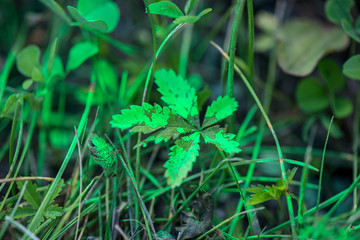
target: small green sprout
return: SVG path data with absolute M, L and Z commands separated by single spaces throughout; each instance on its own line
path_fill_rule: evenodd
M 116 174 L 118 163 L 116 154 L 116 150 L 102 138 L 96 134 L 92 134 L 92 135 L 88 143 L 90 154 L 96 162 L 97 164 L 101 165 L 104 171 L 106 177 L 109 177 Z

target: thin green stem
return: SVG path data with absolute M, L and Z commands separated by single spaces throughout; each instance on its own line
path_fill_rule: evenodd
M 234 68 L 241 78 L 258 106 L 264 118 L 273 137 L 276 145 L 279 158 L 280 166 L 281 171 L 283 180 L 286 182 L 286 170 L 280 145 L 276 134 L 272 126 L 271 122 L 264 109 L 261 103 L 253 89 L 251 85 L 247 79 L 238 67 L 235 64 Z M 289 192 L 288 185 L 287 183 L 285 187 L 285 191 L 286 197 L 288 210 L 291 224 L 292 236 L 295 237 L 296 235 L 296 226 L 293 207 L 290 193 Z M 229 61 L 229 57 L 219 46 L 212 42 L 212 43 L 222 54 Z
M 253 0 L 247 0 L 248 20 L 248 30 L 249 34 L 248 47 L 248 54 L 247 58 L 249 70 L 249 81 L 252 82 L 253 76 L 253 71 L 254 51 L 254 21 L 253 4 Z
M 302 208 L 305 199 L 305 195 L 306 185 L 309 173 L 309 169 L 308 166 L 310 163 L 312 159 L 312 150 L 314 142 L 316 131 L 316 127 L 313 127 L 310 133 L 310 135 L 307 148 L 305 153 L 304 160 L 306 166 L 302 169 L 301 184 L 299 197 L 298 210 L 298 229 L 302 226 L 304 221 L 303 214 L 303 206 Z
M 274 86 L 275 79 L 276 75 L 276 48 L 274 48 L 271 53 L 269 61 L 266 88 L 265 87 L 264 108 L 267 113 L 270 108 L 271 102 L 271 98 Z M 264 135 L 265 127 L 265 122 L 264 118 L 261 118 L 259 126 L 259 131 L 257 135 L 255 144 L 251 159 L 257 159 L 259 155 L 262 141 Z M 255 170 L 256 164 L 257 163 L 249 164 L 249 168 L 247 172 L 244 188 L 246 188 L 250 185 L 251 179 Z M 238 218 L 235 218 L 232 222 L 230 227 L 229 234 L 230 234 L 234 231 Z M 242 207 L 242 202 L 239 202 L 237 211 L 241 211 Z
M 230 40 L 229 47 L 228 71 L 227 84 L 227 95 L 231 97 L 235 96 L 234 95 L 234 88 L 233 90 L 234 82 L 234 63 L 236 51 L 236 45 L 239 29 L 245 1 L 243 0 L 237 0 L 236 6 L 235 9 L 235 13 Z
M 321 193 L 322 183 L 324 167 L 325 157 L 326 150 L 329 137 L 331 128 L 333 122 L 334 116 L 332 116 L 329 126 L 328 130 L 327 135 L 324 146 L 323 151 L 321 164 L 319 178 L 319 182 L 318 187 L 319 185 L 317 196 L 316 211 L 316 215 L 318 215 L 319 206 Z
M 353 130 L 354 128 L 353 137 L 354 135 L 353 142 L 353 178 L 355 182 L 355 180 L 358 174 L 358 149 L 359 137 L 360 117 L 360 109 L 359 111 L 360 105 L 360 91 L 357 92 L 356 103 L 354 121 L 354 125 Z M 353 197 L 353 211 L 357 209 L 358 202 L 357 204 L 358 198 L 358 190 L 354 188 Z
M 22 47 L 24 43 L 27 31 L 25 27 L 22 27 L 17 35 L 17 39 L 15 43 L 11 49 L 7 57 L 4 65 L 0 75 L 0 110 L 2 110 L 3 106 L 3 96 L 7 83 L 8 78 L 12 68 L 15 62 L 17 53 Z
M 44 214 L 46 208 L 50 203 L 51 196 L 59 182 L 62 176 L 76 146 L 77 142 L 76 136 L 74 136 L 73 140 L 62 164 L 56 176 L 54 181 L 51 185 L 40 206 L 36 213 L 29 224 L 28 229 L 32 232 L 34 232 L 38 224 L 41 220 Z M 94 88 L 95 76 L 93 73 L 91 77 L 91 82 L 84 111 L 81 118 L 78 128 L 78 133 L 80 136 L 85 128 L 85 124 L 90 111 L 94 95 Z

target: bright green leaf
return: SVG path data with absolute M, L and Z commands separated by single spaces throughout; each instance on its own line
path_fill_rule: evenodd
M 305 76 L 312 72 L 318 62 L 326 53 L 343 50 L 348 45 L 349 41 L 348 37 L 341 29 L 334 27 L 332 28 L 318 23 L 311 20 L 296 20 L 290 21 L 283 26 L 278 34 L 278 38 L 280 39 L 280 43 L 278 47 L 278 59 L 280 67 L 286 72 L 293 75 L 301 76 Z
M 177 17 L 174 21 L 175 24 L 189 23 L 193 23 L 197 22 L 200 18 L 211 11 L 213 10 L 210 8 L 208 8 L 206 9 L 201 12 L 196 16 L 183 16 Z
M 6 102 L 1 114 L 4 115 L 10 114 L 15 111 L 17 103 L 17 102 L 20 98 L 21 97 L 17 94 L 13 94 L 9 96 Z
M 98 31 L 103 32 L 105 32 L 109 29 L 104 21 L 98 20 L 89 21 L 75 8 L 71 6 L 69 6 L 67 7 L 70 14 L 78 23 L 79 21 L 80 26 L 86 26 Z
M 353 111 L 353 105 L 352 103 L 348 98 L 344 97 L 336 97 L 334 100 L 333 109 L 335 117 L 340 118 L 344 118 L 349 116 Z
M 66 70 L 68 72 L 77 68 L 90 57 L 93 56 L 99 52 L 99 50 L 98 46 L 90 42 L 80 42 L 73 46 L 70 50 L 67 63 Z
M 35 185 L 30 181 L 29 180 L 26 186 L 26 189 L 24 193 L 24 199 L 30 203 L 35 209 L 38 209 L 41 203 L 39 191 L 37 190 L 36 185 Z M 16 181 L 17 185 L 20 191 L 22 190 L 24 186 L 24 182 L 22 181 Z
M 176 18 L 184 15 L 180 9 L 174 3 L 166 1 L 160 1 L 162 2 L 153 3 L 148 6 L 149 10 L 151 14 L 156 14 L 165 16 L 173 18 Z
M 181 16 L 179 17 L 178 17 L 173 21 L 175 25 L 176 24 L 191 23 L 189 24 L 197 22 L 200 18 L 197 16 Z
M 40 54 L 40 50 L 37 46 L 33 45 L 29 45 L 20 51 L 17 56 L 16 61 L 17 67 L 20 72 L 24 75 L 28 77 L 31 77 L 33 69 L 37 64 L 40 65 L 39 60 Z
M 118 80 L 116 71 L 113 66 L 108 61 L 104 59 L 100 59 L 97 63 L 97 70 L 99 74 L 98 80 L 101 85 L 102 83 L 102 86 L 106 87 L 107 91 L 115 93 L 118 91 Z
M 26 80 L 22 83 L 22 86 L 25 91 L 26 90 L 30 88 L 33 83 L 33 80 L 32 79 L 28 79 Z
M 56 50 L 57 46 L 58 38 L 55 38 L 52 44 L 51 45 L 49 52 L 49 56 L 47 66 L 48 73 L 50 73 L 52 69 L 54 60 L 56 54 Z
M 41 66 L 37 64 L 33 67 L 32 71 L 31 78 L 33 81 L 39 82 L 42 82 L 44 80 L 41 70 Z
M 214 144 L 222 151 L 226 152 L 227 154 L 232 155 L 241 151 L 239 147 L 240 145 L 237 141 L 233 140 L 236 136 L 237 135 L 225 133 L 225 129 L 220 129 L 218 125 L 212 127 L 205 129 L 207 130 L 202 131 L 202 135 L 204 139 L 205 143 L 209 143 Z
M 318 70 L 322 77 L 325 81 L 332 92 L 335 92 L 341 89 L 345 86 L 345 79 L 342 73 L 340 66 L 333 60 L 329 58 L 325 58 L 320 61 L 318 65 Z
M 146 134 L 149 133 L 156 131 L 155 133 L 152 133 L 152 135 L 140 143 L 145 147 L 148 142 L 153 141 L 157 144 L 163 141 L 166 142 L 170 140 L 171 139 L 175 140 L 176 139 L 182 134 L 184 134 L 192 131 L 196 129 L 191 126 L 185 120 L 170 112 L 166 127 L 163 127 L 155 129 L 145 126 L 137 126 L 131 129 L 131 132 L 142 132 Z
M 356 80 L 360 80 L 360 54 L 353 56 L 349 59 L 347 60 L 343 66 L 343 73 L 348 77 Z
M 257 185 L 259 186 L 254 186 L 244 189 L 248 192 L 253 193 L 247 201 L 247 204 L 250 205 L 254 205 L 262 203 L 269 200 L 278 200 L 281 195 L 281 192 L 275 188 L 270 187 L 272 186 L 267 186 Z
M 119 21 L 120 17 L 120 11 L 117 4 L 110 0 L 79 0 L 77 5 L 77 9 L 80 14 L 89 22 L 100 21 L 104 22 L 108 29 L 104 32 L 112 32 L 116 27 Z M 89 26 L 92 27 L 94 26 Z
M 302 79 L 298 84 L 296 90 L 296 97 L 297 103 L 301 109 L 305 112 L 311 113 L 320 111 L 326 109 L 329 105 L 329 100 L 325 92 L 324 88 L 320 85 L 316 79 L 312 77 L 307 77 L 309 78 Z
M 159 86 L 158 90 L 162 95 L 161 99 L 169 105 L 169 107 L 182 117 L 189 120 L 190 122 L 199 125 L 199 112 L 197 102 L 197 97 L 194 88 L 190 86 L 188 82 L 184 80 L 181 76 L 177 76 L 173 70 L 168 70 L 162 69 L 155 72 L 155 83 Z
M 227 96 L 223 97 L 219 96 L 217 100 L 213 101 L 211 105 L 208 107 L 206 112 L 205 117 L 203 124 L 203 128 L 204 128 L 222 120 L 231 115 L 235 112 L 238 106 L 238 105 L 235 99 L 231 97 Z
M 176 141 L 174 146 L 169 149 L 171 150 L 169 159 L 164 165 L 166 169 L 165 176 L 167 179 L 167 183 L 173 187 L 180 186 L 182 181 L 187 175 L 189 171 L 191 171 L 193 163 L 195 162 L 198 155 L 199 155 L 199 150 L 200 134 L 197 132 L 190 135 L 191 136 L 186 136 Z

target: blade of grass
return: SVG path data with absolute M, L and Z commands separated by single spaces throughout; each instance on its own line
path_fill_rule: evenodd
M 234 86 L 234 65 L 236 46 L 237 39 L 240 26 L 240 23 L 242 16 L 245 1 L 243 0 L 237 0 L 236 6 L 235 9 L 235 14 L 231 32 L 231 34 L 229 46 L 229 56 L 228 63 L 227 90 L 227 94 L 230 98 L 234 96 Z
M 300 192 L 299 196 L 298 211 L 298 226 L 297 224 L 298 229 L 301 228 L 304 222 L 303 213 L 303 207 L 305 196 L 306 185 L 309 173 L 309 170 L 307 166 L 309 165 L 312 159 L 312 148 L 313 146 L 316 133 L 316 127 L 317 126 L 313 127 L 310 133 L 310 135 L 307 148 L 305 153 L 304 160 L 304 161 L 306 165 L 303 169 L 302 171 Z
M 248 39 L 249 37 L 248 44 L 248 51 L 247 62 L 250 71 L 249 72 L 249 80 L 251 84 L 253 77 L 253 70 L 254 50 L 254 21 L 253 4 L 253 0 L 247 0 L 247 4 L 248 20 L 248 28 L 249 34 Z
M 305 217 L 310 216 L 315 213 L 320 209 L 326 208 L 327 207 L 342 198 L 346 193 L 350 193 L 353 189 L 352 188 L 349 192 L 350 187 L 349 189 L 346 189 L 320 204 L 306 211 L 303 215 Z M 267 235 L 268 234 L 276 232 L 284 228 L 289 226 L 291 224 L 290 221 L 287 221 L 283 223 L 263 233 Z M 296 221 L 298 217 L 295 217 L 295 219 Z
M 282 153 L 280 145 L 276 134 L 272 126 L 271 122 L 266 113 L 261 103 L 249 82 L 248 81 L 239 68 L 235 65 L 234 66 L 235 71 L 240 75 L 240 76 L 253 98 L 257 104 L 263 116 L 274 139 L 277 148 L 282 176 L 283 180 L 286 182 L 286 171 Z M 294 211 L 291 199 L 291 196 L 289 192 L 288 186 L 286 183 L 285 188 L 285 191 L 287 203 L 288 210 L 291 224 L 292 236 L 295 237 L 296 235 L 296 227 L 294 215 Z M 211 42 L 221 53 L 224 57 L 225 59 L 229 60 L 229 56 L 217 45 L 213 42 Z
M 32 219 L 28 226 L 28 229 L 33 232 L 36 228 L 36 226 L 41 220 L 45 211 L 45 209 L 48 205 L 50 200 L 51 195 L 55 189 L 62 176 L 74 150 L 77 142 L 76 137 L 75 135 L 73 139 L 73 140 L 62 164 L 56 176 L 54 181 L 51 185 L 38 210 L 35 215 Z M 82 133 L 85 127 L 85 123 L 89 114 L 93 99 L 94 95 L 94 87 L 93 83 L 95 82 L 95 76 L 93 73 L 91 77 L 91 82 L 86 102 L 85 109 L 82 115 L 78 128 L 78 133 Z
M 354 182 L 358 174 L 358 154 L 359 136 L 360 116 L 360 110 L 359 112 L 360 104 L 360 91 L 357 92 L 354 120 L 354 124 L 353 129 L 354 129 L 353 134 L 353 175 Z M 358 205 L 358 191 L 355 187 L 353 194 L 353 210 L 356 210 Z
M 17 54 L 24 44 L 27 32 L 27 28 L 25 25 L 27 24 L 25 24 L 19 29 L 19 33 L 17 34 L 16 41 L 13 46 L 10 50 L 0 74 L 0 109 L 2 112 L 3 106 L 3 94 L 4 94 L 7 83 L 8 78 L 16 59 Z
M 322 183 L 324 167 L 325 157 L 326 150 L 329 137 L 331 128 L 333 121 L 334 117 L 333 115 L 330 121 L 328 130 L 327 135 L 324 146 L 323 151 L 322 159 L 321 163 L 319 179 L 319 183 L 318 186 L 319 186 L 317 194 L 316 212 L 316 215 L 318 215 L 318 211 L 319 207 L 321 193 Z

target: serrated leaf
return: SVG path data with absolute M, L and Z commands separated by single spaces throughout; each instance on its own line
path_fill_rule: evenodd
M 92 135 L 88 143 L 89 150 L 91 155 L 96 162 L 97 163 L 102 166 L 103 169 L 106 177 L 116 175 L 117 171 L 118 163 L 118 159 L 116 155 L 116 151 L 114 147 L 108 143 L 102 138 L 96 134 L 92 134 Z
M 180 186 L 182 181 L 187 175 L 189 171 L 191 171 L 193 163 L 195 162 L 198 155 L 199 155 L 199 151 L 200 134 L 197 132 L 190 135 L 191 136 L 186 136 L 176 141 L 174 146 L 169 149 L 171 150 L 169 159 L 164 165 L 166 169 L 165 176 L 167 179 L 167 183 L 173 187 Z
M 147 143 L 151 141 L 154 141 L 156 145 L 157 144 L 163 141 L 166 142 L 170 140 L 171 139 L 175 140 L 176 139 L 182 134 L 184 134 L 190 132 L 194 130 L 194 128 L 185 121 L 180 117 L 179 117 L 174 114 L 170 113 L 169 116 L 168 123 L 166 127 L 162 127 L 158 129 L 152 131 L 150 132 L 156 131 L 156 132 L 152 134 L 153 135 L 149 137 L 140 143 L 145 147 L 146 147 Z M 133 132 L 139 132 L 140 129 L 144 133 L 149 133 L 150 129 L 146 128 L 141 128 L 135 127 L 130 130 Z M 143 131 L 145 130 L 146 132 Z
M 61 178 L 60 180 L 56 186 L 54 190 L 51 194 L 49 202 L 49 205 L 53 203 L 54 199 L 58 196 L 62 189 L 64 182 Z M 48 190 L 49 190 L 50 186 L 51 185 L 49 185 L 45 195 L 46 195 Z
M 286 185 L 288 185 L 291 181 L 295 175 L 295 174 L 297 170 L 296 166 L 295 168 L 291 169 L 292 170 L 288 169 L 285 175 L 286 181 L 283 179 L 278 179 L 276 182 L 276 186 L 273 186 L 280 190 L 283 191 L 285 190 Z
M 204 139 L 205 143 L 209 143 L 214 144 L 221 150 L 227 153 L 227 154 L 232 155 L 237 153 L 241 151 L 242 150 L 238 147 L 241 145 L 237 142 L 238 141 L 232 140 L 237 136 L 233 134 L 229 134 L 225 132 L 225 129 L 221 129 L 218 125 L 211 127 L 201 132 L 202 135 Z
M 98 46 L 90 42 L 86 41 L 87 42 L 82 42 L 78 43 L 75 45 L 70 49 L 67 63 L 66 70 L 68 72 L 77 68 L 84 62 L 89 58 L 93 56 L 99 52 L 99 50 Z
M 24 199 L 30 203 L 35 209 L 38 209 L 41 203 L 39 191 L 37 190 L 36 185 L 35 185 L 30 181 L 29 180 L 24 193 Z M 22 181 L 16 181 L 17 185 L 20 191 L 22 190 L 24 186 L 24 182 Z
M 13 219 L 17 219 L 31 216 L 35 215 L 35 214 L 37 210 L 28 206 L 22 206 L 18 207 L 16 212 L 14 216 L 13 215 Z
M 261 185 L 257 185 L 259 186 L 254 186 L 244 189 L 247 191 L 253 193 L 247 201 L 247 204 L 250 205 L 255 205 L 270 200 L 277 200 L 277 194 L 276 190 L 275 190 L 268 186 L 265 187 Z
M 237 110 L 238 105 L 235 99 L 228 96 L 223 97 L 219 96 L 217 100 L 213 101 L 211 105 L 208 107 L 206 112 L 205 117 L 203 124 L 203 128 L 204 128 L 222 120 L 231 115 Z
M 62 207 L 59 207 L 56 203 L 55 205 L 51 205 L 46 209 L 45 214 L 44 213 L 45 218 L 50 219 L 48 218 L 53 219 L 57 219 L 55 218 L 60 217 L 62 216 L 64 212 Z
M 33 45 L 29 45 L 23 49 L 19 52 L 16 58 L 16 64 L 19 71 L 24 75 L 28 77 L 31 77 L 33 69 L 36 65 L 40 65 L 39 60 L 40 54 L 40 50 L 38 46 Z
M 167 107 L 162 108 L 160 105 L 156 104 L 153 106 L 147 103 L 143 103 L 142 108 L 141 106 L 131 105 L 130 109 L 126 109 L 122 110 L 120 114 L 113 115 L 113 119 L 111 122 L 112 127 L 116 127 L 122 129 L 124 129 L 136 126 L 147 126 L 147 132 L 151 128 L 155 130 L 159 129 L 161 127 L 165 127 L 167 124 L 170 117 L 171 110 Z
M 173 70 L 168 70 L 162 69 L 155 72 L 155 83 L 159 86 L 158 91 L 163 95 L 161 99 L 168 104 L 170 108 L 174 110 L 180 116 L 194 124 L 199 125 L 199 112 L 197 102 L 197 97 L 194 88 L 190 86 L 188 82 L 184 80 L 181 76 L 177 76 Z
M 161 15 L 173 18 L 176 18 L 184 15 L 181 10 L 177 7 L 177 5 L 171 2 L 165 1 L 160 1 L 162 2 L 153 3 L 148 6 L 150 13 L 153 14 Z

